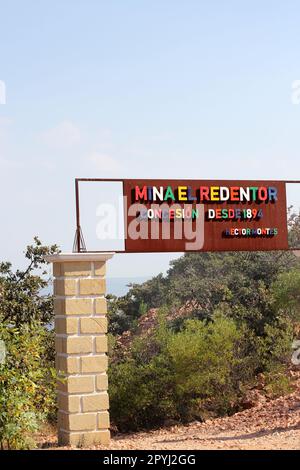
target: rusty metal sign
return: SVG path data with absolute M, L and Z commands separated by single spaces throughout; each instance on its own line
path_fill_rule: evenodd
M 173 252 L 202 251 L 207 252 L 285 250 L 289 249 L 288 241 L 286 183 L 300 183 L 297 181 L 233 180 L 202 180 L 98 179 L 75 179 L 76 201 L 76 232 L 74 244 L 74 252 L 90 251 L 84 242 L 85 234 L 81 226 L 79 183 L 84 182 L 99 184 L 106 182 L 120 182 L 122 186 L 124 229 L 124 249 L 114 251 L 127 253 L 142 252 Z M 98 249 L 92 251 L 102 251 L 100 241 Z M 98 232 L 102 236 L 101 227 Z

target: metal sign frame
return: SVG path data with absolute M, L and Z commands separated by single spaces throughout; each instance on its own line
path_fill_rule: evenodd
M 83 182 L 117 182 L 122 183 L 123 193 L 124 195 L 124 183 L 131 181 L 131 178 L 126 178 L 124 179 L 120 178 L 75 178 L 75 194 L 76 216 L 76 228 L 74 241 L 73 248 L 73 252 L 80 253 L 84 252 L 89 253 L 99 253 L 112 252 L 107 250 L 87 250 L 85 244 L 80 222 L 80 191 L 79 184 Z M 270 181 L 270 182 L 280 184 L 284 183 L 286 192 L 286 184 L 300 184 L 300 180 L 262 180 L 266 182 Z M 112 250 L 116 253 L 149 253 L 152 251 L 147 251 L 139 250 L 127 252 L 125 248 L 124 250 Z M 290 248 L 281 251 L 292 251 L 294 252 L 300 250 L 296 248 Z M 140 178 L 144 181 L 154 182 L 154 179 L 152 178 Z M 229 183 L 236 183 L 243 180 L 225 180 Z M 176 181 L 180 182 L 184 179 L 172 178 L 172 181 Z M 258 181 L 256 180 L 250 179 L 246 181 L 255 183 Z M 208 179 L 204 179 L 200 181 L 212 181 Z M 153 253 L 158 253 L 158 251 L 153 251 Z M 183 181 L 189 181 L 187 178 Z M 202 252 L 200 251 L 194 251 L 195 252 Z M 215 181 L 221 181 L 220 179 Z M 193 252 L 191 249 L 189 252 Z M 234 250 L 228 250 L 229 252 Z

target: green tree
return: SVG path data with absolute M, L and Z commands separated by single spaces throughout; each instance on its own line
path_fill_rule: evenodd
M 45 278 L 46 273 L 45 268 L 46 263 L 45 259 L 45 255 L 56 253 L 59 248 L 55 245 L 49 247 L 43 246 L 39 239 L 35 236 L 33 245 L 27 246 L 25 253 L 25 257 L 28 262 L 27 267 L 23 270 L 19 270 L 13 271 L 12 266 L 10 262 L 0 262 L 0 322 L 11 322 L 17 327 L 25 323 L 30 323 L 37 320 L 45 324 L 49 322 L 53 316 L 53 303 L 52 296 L 48 294 L 43 295 L 42 291 L 48 286 L 49 280 Z
M 51 335 L 38 321 L 16 327 L 6 324 L 0 324 L 0 339 L 4 342 L 6 349 L 6 357 L 4 362 L 0 364 L 0 444 L 1 448 L 21 449 L 34 447 L 33 433 L 37 431 L 42 421 L 56 413 L 56 403 L 55 390 L 56 376 L 53 358 L 49 361 L 49 342 L 51 342 Z
M 293 269 L 288 272 L 282 273 L 272 285 L 272 289 L 276 311 L 280 313 L 285 318 L 291 319 L 295 321 L 300 321 L 300 269 Z
M 53 304 L 52 297 L 48 292 L 43 293 L 48 286 L 49 279 L 45 277 L 47 273 L 45 269 L 46 264 L 45 255 L 52 254 L 58 252 L 56 244 L 50 247 L 43 246 L 40 240 L 36 237 L 33 245 L 28 246 L 25 252 L 25 257 L 28 263 L 26 269 L 13 271 L 11 263 L 3 261 L 0 265 L 0 338 L 6 349 L 6 358 L 0 365 L 0 445 L 5 448 L 11 448 L 15 449 L 32 447 L 34 445 L 31 435 L 38 427 L 43 419 L 56 416 L 55 393 L 55 387 L 56 377 L 54 365 L 54 336 L 53 331 L 49 330 L 49 323 L 53 317 Z

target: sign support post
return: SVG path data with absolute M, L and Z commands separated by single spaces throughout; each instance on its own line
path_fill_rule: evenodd
M 106 287 L 105 283 L 106 261 L 112 257 L 114 253 L 63 253 L 49 256 L 45 259 L 53 263 L 55 330 L 56 368 L 59 374 L 58 387 L 58 440 L 60 445 L 71 445 L 79 447 L 98 444 L 107 445 L 110 439 L 109 422 L 109 411 L 107 368 L 107 308 L 105 296 Z

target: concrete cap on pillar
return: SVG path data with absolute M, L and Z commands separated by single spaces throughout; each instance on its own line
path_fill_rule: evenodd
M 45 259 L 49 262 L 57 263 L 58 262 L 74 262 L 74 261 L 78 262 L 85 261 L 90 262 L 105 261 L 111 259 L 115 253 L 114 252 L 98 253 L 100 252 L 95 253 L 91 252 L 87 253 L 83 252 L 84 253 L 61 253 L 50 255 L 45 256 Z

